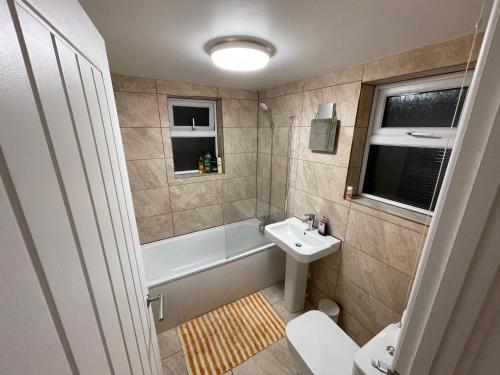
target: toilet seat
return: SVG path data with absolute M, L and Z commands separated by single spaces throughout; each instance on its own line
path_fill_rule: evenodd
M 315 310 L 308 312 L 289 322 L 286 328 L 286 335 L 289 342 L 302 359 L 309 369 L 315 375 L 352 375 L 354 355 L 360 348 L 348 335 L 325 314 L 319 311 Z

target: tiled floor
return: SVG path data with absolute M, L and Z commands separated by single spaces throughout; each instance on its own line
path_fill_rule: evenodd
M 285 337 L 241 364 L 226 374 L 233 375 L 291 375 L 308 374 L 307 370 L 291 351 Z M 159 335 L 158 334 L 159 347 L 162 360 L 162 364 L 165 375 L 186 375 L 188 374 L 176 328 L 174 328 Z M 263 295 L 281 318 L 286 322 L 300 315 L 301 313 L 290 314 L 285 308 L 283 300 L 283 284 L 278 284 L 261 291 Z

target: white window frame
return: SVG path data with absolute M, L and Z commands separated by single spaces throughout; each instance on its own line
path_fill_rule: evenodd
M 215 114 L 216 106 L 216 102 L 211 100 L 204 100 L 182 99 L 169 98 L 167 102 L 170 126 L 170 138 L 214 138 L 215 146 L 215 157 L 219 157 L 218 148 L 217 123 Z M 209 127 L 196 127 L 196 123 L 190 126 L 174 126 L 173 106 L 184 106 L 209 108 Z M 197 170 L 187 170 L 185 171 L 175 171 L 174 174 L 177 175 L 190 174 L 197 173 Z
M 442 148 L 452 149 L 454 144 L 458 128 L 442 127 L 416 127 L 382 128 L 382 122 L 387 97 L 396 95 L 442 90 L 461 87 L 463 79 L 463 73 L 455 73 L 382 85 L 375 87 L 374 95 L 366 141 L 358 189 L 358 195 L 382 202 L 414 211 L 426 214 L 430 211 L 370 194 L 363 193 L 363 189 L 370 145 L 403 146 L 425 148 Z M 466 88 L 470 85 L 473 72 L 466 74 L 465 83 Z M 414 135 L 408 134 L 413 132 Z

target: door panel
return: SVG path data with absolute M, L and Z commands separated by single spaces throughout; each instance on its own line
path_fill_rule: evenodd
M 0 266 L 0 296 L 7 296 L 12 302 L 0 298 L 3 327 L 4 318 L 10 325 L 1 331 L 13 337 L 12 345 L 0 346 L 1 371 L 8 369 L 9 374 L 147 374 L 156 375 L 162 373 L 152 315 L 145 302 L 147 293 L 124 159 L 104 46 L 101 39 L 76 1 L 68 0 L 64 7 L 51 7 L 51 12 L 43 12 L 45 19 L 39 18 L 37 8 L 47 2 L 0 0 L 1 79 L 0 92 L 2 123 L 0 130 L 0 202 L 2 209 L 2 231 L 9 227 L 8 248 L 19 252 L 6 258 L 9 271 Z M 73 34 L 86 39 L 82 49 L 57 29 L 58 23 L 68 15 L 75 18 Z M 95 44 L 99 57 L 91 56 L 92 63 L 81 53 L 91 44 Z M 36 338 L 31 338 L 23 325 L 23 317 L 29 317 L 28 328 L 36 321 L 40 326 L 31 329 Z M 3 289 L 14 284 L 31 288 L 27 293 L 14 292 Z M 16 295 L 30 296 L 37 312 L 25 311 L 30 305 Z M 42 338 L 45 344 L 34 345 Z M 30 358 L 22 362 L 27 353 Z
M 104 185 L 104 178 L 102 174 L 97 151 L 94 140 L 90 118 L 77 60 L 77 54 L 67 45 L 56 37 L 56 43 L 61 73 L 70 107 L 74 124 L 74 128 L 79 147 L 81 155 L 87 182 L 92 198 L 92 206 L 96 220 L 99 224 L 98 229 L 103 248 L 107 249 L 105 255 L 107 268 L 113 290 L 113 301 L 116 307 L 121 323 L 121 332 L 126 343 L 127 352 L 132 372 L 138 374 L 142 373 L 142 367 L 137 344 L 137 339 L 134 333 L 132 317 L 127 290 L 125 286 L 125 277 L 120 263 L 117 244 L 114 234 L 114 230 Z
M 131 206 L 127 204 L 127 199 L 131 199 L 128 181 L 124 181 L 124 177 L 120 170 L 120 159 L 124 161 L 124 154 L 117 146 L 121 143 L 121 139 L 116 139 L 118 134 L 114 130 L 111 122 L 110 109 L 106 95 L 102 76 L 100 72 L 92 68 L 93 76 L 102 117 L 104 125 L 104 131 L 108 148 L 110 156 L 119 205 L 125 228 L 124 232 L 126 237 L 132 268 L 132 273 L 135 283 L 137 296 L 141 308 L 140 309 L 148 356 L 152 369 L 156 366 L 157 361 L 156 356 L 158 352 L 153 344 L 157 341 L 153 339 L 152 334 L 155 334 L 153 318 L 146 304 L 147 290 L 142 266 L 142 260 L 139 247 L 133 246 L 138 242 L 136 226 Z
M 112 153 L 108 149 L 104 131 L 104 127 L 101 114 L 91 65 L 83 59 L 78 58 L 82 80 L 87 100 L 92 126 L 93 134 L 104 178 L 104 186 L 107 193 L 111 216 L 114 224 L 114 230 L 120 253 L 120 259 L 125 278 L 126 288 L 129 295 L 130 306 L 133 316 L 135 333 L 139 342 L 139 348 L 141 352 L 142 365 L 146 374 L 151 372 L 146 349 L 146 342 L 140 313 L 142 301 L 139 301 L 140 293 L 137 292 L 137 287 L 133 275 L 133 257 L 130 257 L 130 253 L 126 239 L 126 228 L 122 218 L 118 198 L 118 192 L 119 188 L 116 186 L 110 157 Z

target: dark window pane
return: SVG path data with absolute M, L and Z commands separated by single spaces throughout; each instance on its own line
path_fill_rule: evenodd
M 448 162 L 451 150 L 444 151 L 444 149 L 370 145 L 363 191 L 365 193 L 424 209 L 429 209 L 435 185 L 438 184 L 437 194 L 439 192 Z M 443 168 L 438 182 L 438 173 L 444 156 Z M 437 197 L 436 197 L 430 210 L 434 210 Z
M 215 158 L 215 137 L 207 138 L 177 138 L 172 138 L 172 145 L 174 161 L 174 171 L 179 172 L 177 171 L 198 170 L 198 158 L 204 154 L 207 150 Z
M 193 118 L 196 126 L 205 127 L 210 126 L 209 115 L 210 112 L 208 107 L 201 107 L 179 106 L 173 105 L 173 116 L 174 126 L 192 126 Z
M 405 94 L 387 97 L 386 100 L 382 123 L 382 127 L 450 127 L 457 103 L 459 101 L 459 108 L 453 126 L 456 127 L 461 113 L 467 91 L 465 87 L 460 97 L 460 88 L 425 92 L 411 94 Z

